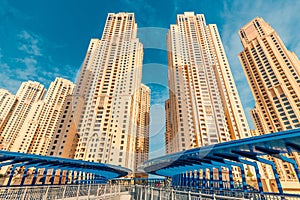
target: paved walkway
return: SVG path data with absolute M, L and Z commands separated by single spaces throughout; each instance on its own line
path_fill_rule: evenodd
M 131 198 L 132 196 L 128 194 L 125 194 L 120 196 L 120 200 L 130 200 L 134 198 Z

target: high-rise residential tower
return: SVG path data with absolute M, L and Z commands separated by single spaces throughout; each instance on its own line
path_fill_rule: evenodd
M 140 91 L 147 87 L 141 85 L 143 53 L 143 47 L 137 36 L 137 26 L 133 13 L 109 13 L 106 22 L 103 34 L 101 39 L 91 39 L 82 68 L 78 78 L 77 84 L 74 95 L 75 99 L 70 106 L 71 112 L 70 116 L 66 121 L 73 121 L 73 126 L 63 128 L 62 132 L 76 128 L 79 140 L 76 148 L 75 159 L 97 162 L 109 163 L 134 169 L 135 165 L 137 139 L 140 135 L 140 126 L 144 126 L 139 117 L 146 118 L 142 120 L 148 120 L 149 113 L 146 112 L 150 105 L 140 101 L 148 101 L 150 93 L 146 92 L 141 95 Z M 145 113 L 139 115 L 140 109 L 144 109 Z M 62 153 L 53 151 L 53 154 Z
M 167 153 L 176 152 L 191 148 L 209 145 L 250 136 L 250 132 L 242 106 L 225 53 L 216 25 L 212 24 L 206 25 L 205 19 L 203 14 L 199 14 L 195 15 L 191 12 L 186 12 L 177 16 L 177 24 L 171 26 L 167 36 L 169 68 L 169 80 L 170 98 L 166 103 L 166 147 Z
M 135 112 L 137 115 L 137 131 L 135 151 L 136 155 L 135 166 L 134 168 L 137 173 L 138 171 L 138 167 L 144 162 L 148 160 L 149 154 L 149 136 L 150 114 L 150 91 L 149 87 L 148 87 L 143 84 L 142 85 L 138 91 L 138 98 L 137 96 L 138 106 L 136 107 L 137 111 Z
M 79 136 L 79 135 L 76 131 L 76 125 L 75 121 L 78 121 L 79 117 L 79 115 L 74 114 L 73 110 L 74 102 L 76 98 L 72 95 L 68 95 L 65 100 L 64 104 L 62 106 L 62 114 L 59 119 L 59 123 L 57 125 L 48 151 L 48 155 L 53 156 L 67 158 L 74 158 L 76 149 L 78 144 Z
M 44 99 L 37 102 L 32 105 L 32 108 L 29 112 L 23 124 L 19 134 L 17 135 L 15 140 L 8 148 L 8 150 L 25 153 L 44 155 L 46 155 L 48 151 L 51 140 L 52 141 L 54 132 L 61 121 L 59 121 L 61 114 L 63 117 L 62 108 L 64 103 L 67 96 L 72 94 L 74 85 L 71 81 L 61 78 L 56 78 L 54 82 L 51 83 L 48 91 Z
M 45 91 L 44 86 L 37 82 L 27 81 L 29 82 L 23 82 L 16 95 L 17 99 L 17 101 L 14 109 L 10 117 L 3 128 L 0 133 L 0 138 L 1 145 L 3 150 L 8 150 L 13 143 L 20 132 L 21 129 L 23 124 L 24 124 L 25 120 L 28 115 L 34 104 L 42 99 L 46 90 Z
M 251 112 L 252 118 L 254 122 L 256 130 L 259 134 L 266 134 L 300 127 L 300 63 L 296 55 L 288 50 L 274 29 L 261 18 L 255 18 L 240 29 L 239 34 L 244 49 L 239 55 L 240 60 L 247 78 L 256 103 L 254 108 Z M 281 181 L 294 181 L 296 178 L 293 168 L 290 164 L 276 160 L 276 165 Z M 290 156 L 300 165 L 300 161 L 297 153 Z M 295 187 L 295 183 L 291 184 L 283 184 L 283 188 L 289 185 Z
M 241 29 L 239 33 L 244 49 L 239 55 L 239 57 L 249 83 L 256 102 L 255 111 L 253 111 L 259 119 L 261 125 L 255 127 L 265 134 L 300 127 L 300 63 L 296 55 L 288 50 L 274 29 L 261 18 L 255 18 Z
M 0 89 L 0 133 L 2 129 L 3 129 L 13 110 L 16 102 L 17 102 L 16 96 L 11 94 L 11 93 L 6 90 L 2 89 Z

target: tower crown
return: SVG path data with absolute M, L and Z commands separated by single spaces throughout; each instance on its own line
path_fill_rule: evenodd
M 257 17 L 256 17 L 239 30 L 239 34 L 241 41 L 243 45 L 244 46 L 255 39 L 256 38 L 260 38 L 270 34 L 270 33 L 274 32 L 274 30 L 268 23 L 263 20 L 263 18 Z

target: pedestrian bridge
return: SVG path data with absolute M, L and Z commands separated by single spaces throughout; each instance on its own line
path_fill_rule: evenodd
M 200 188 L 226 190 L 241 190 L 245 192 L 253 189 L 262 194 L 267 190 L 272 190 L 277 193 L 282 194 L 286 193 L 281 182 L 278 171 L 274 162 L 279 159 L 286 164 L 290 164 L 292 169 L 290 173 L 293 178 L 293 186 L 295 186 L 292 193 L 300 193 L 300 186 L 299 159 L 291 159 L 288 155 L 297 155 L 300 151 L 300 129 L 296 129 L 287 131 L 269 134 L 227 142 L 217 144 L 193 149 L 164 156 L 150 160 L 145 162 L 142 168 L 146 173 L 158 175 L 172 178 L 172 187 L 181 187 Z M 269 183 L 273 188 L 265 188 L 268 186 L 266 180 L 263 180 L 259 170 L 260 165 L 265 165 L 269 167 L 273 180 Z M 251 181 L 251 185 L 248 185 L 249 181 Z M 234 179 L 235 174 L 238 178 Z
M 33 200 L 37 199 L 46 200 L 201 200 L 215 199 L 230 200 L 246 200 L 244 199 L 253 200 L 270 199 L 274 200 L 291 199 L 299 199 L 300 197 L 296 195 L 265 194 L 254 192 L 233 191 L 225 190 L 224 191 L 218 190 L 200 189 L 190 188 L 182 188 L 164 187 L 136 185 L 124 185 L 120 184 L 91 184 L 69 185 L 36 186 L 12 187 L 5 187 L 0 189 L 0 199 L 28 200 L 29 199 Z
M 286 131 L 233 141 L 202 147 L 164 156 L 147 161 L 139 168 L 146 173 L 166 177 L 162 179 L 124 179 L 131 171 L 125 168 L 106 164 L 89 162 L 77 160 L 25 154 L 4 151 L 0 151 L 0 167 L 9 172 L 1 176 L 2 186 L 0 190 L 0 199 L 128 199 L 147 199 L 151 200 L 162 199 L 185 199 L 189 200 L 198 199 L 300 199 L 300 187 L 299 182 L 300 178 L 298 161 L 287 156 L 300 153 L 300 129 Z M 293 169 L 295 191 L 287 192 L 282 185 L 274 160 L 280 160 L 291 165 Z M 260 164 L 268 165 L 274 177 L 272 184 L 274 191 L 268 194 L 265 189 L 265 183 L 259 169 Z M 254 172 L 250 178 L 249 172 Z

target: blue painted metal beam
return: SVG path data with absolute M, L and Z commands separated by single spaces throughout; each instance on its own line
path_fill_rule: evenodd
M 4 151 L 0 151 L 0 166 L 7 166 L 19 164 L 25 166 L 26 173 L 29 165 L 35 164 L 34 167 L 38 166 L 37 169 L 51 169 L 55 170 L 60 169 L 71 171 L 80 171 L 88 173 L 94 174 L 100 177 L 105 177 L 105 179 L 118 178 L 127 175 L 131 170 L 121 167 L 108 164 L 104 164 L 100 163 L 90 162 L 79 160 L 70 159 L 53 157 L 49 156 L 44 156 L 28 154 L 13 152 Z M 26 175 L 26 174 L 22 177 L 23 181 L 23 185 Z M 36 179 L 34 176 L 33 181 L 35 184 Z M 46 170 L 43 177 L 46 177 Z M 44 183 L 44 180 L 41 181 Z
M 256 150 L 261 151 L 270 155 L 271 156 L 281 160 L 289 163 L 293 165 L 295 172 L 299 182 L 300 182 L 300 174 L 299 167 L 295 160 L 292 159 L 280 154 L 280 151 L 278 150 L 267 148 L 262 147 L 258 146 L 255 146 L 255 148 Z

